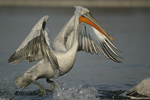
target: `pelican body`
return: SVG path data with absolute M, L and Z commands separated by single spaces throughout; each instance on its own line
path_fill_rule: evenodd
M 122 58 L 113 50 L 115 49 L 119 51 L 109 40 L 113 40 L 110 36 L 100 25 L 92 16 L 90 12 L 87 8 L 80 6 L 75 6 L 76 9 L 74 14 L 72 17 L 66 24 L 60 32 L 56 37 L 52 43 L 52 49 L 49 43 L 48 33 L 45 29 L 46 23 L 48 20 L 49 16 L 45 16 L 38 21 L 29 34 L 19 47 L 14 53 L 7 61 L 13 63 L 11 64 L 16 64 L 20 62 L 25 59 L 29 62 L 33 62 L 38 60 L 39 62 L 24 73 L 24 75 L 18 77 L 14 80 L 16 85 L 20 88 L 23 88 L 27 86 L 31 83 L 37 84 L 40 88 L 40 90 L 45 96 L 46 92 L 44 87 L 41 82 L 35 81 L 40 78 L 45 78 L 48 83 L 52 84 L 50 88 L 53 92 L 55 86 L 54 82 L 49 79 L 53 79 L 56 74 L 55 71 L 57 70 L 59 71 L 58 76 L 61 76 L 65 74 L 71 70 L 75 62 L 76 56 L 78 51 L 85 51 L 92 54 L 94 53 L 98 54 L 98 50 L 108 58 L 116 62 L 120 63 L 122 62 L 116 58 Z

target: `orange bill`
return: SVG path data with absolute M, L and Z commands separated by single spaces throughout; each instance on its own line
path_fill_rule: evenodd
M 113 38 L 110 37 L 107 33 L 103 31 L 102 27 L 98 27 L 96 24 L 98 24 L 98 23 L 95 24 L 95 23 L 94 23 L 90 20 L 85 17 L 83 17 L 81 16 L 79 17 L 79 24 L 80 22 L 83 22 L 88 24 L 94 27 L 94 28 L 97 29 L 98 31 L 108 38 L 113 41 Z M 94 19 L 92 18 L 92 19 Z M 95 21 L 96 22 L 96 21 Z M 99 26 L 100 26 L 100 25 Z

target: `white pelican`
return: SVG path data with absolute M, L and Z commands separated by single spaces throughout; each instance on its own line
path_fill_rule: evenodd
M 147 78 L 145 79 L 140 82 L 129 91 L 126 93 L 127 97 L 131 98 L 132 99 L 150 99 L 150 78 Z
M 16 64 L 20 62 L 25 59 L 30 62 L 40 60 L 37 64 L 32 67 L 21 76 L 18 77 L 14 80 L 16 85 L 20 88 L 23 88 L 27 86 L 32 82 L 40 87 L 40 91 L 44 94 L 46 94 L 44 86 L 40 82 L 36 81 L 37 79 L 42 78 L 46 78 L 47 82 L 52 84 L 50 88 L 53 92 L 54 88 L 54 82 L 48 79 L 54 78 L 55 74 L 55 70 L 59 69 L 59 76 L 65 74 L 69 71 L 70 71 L 74 64 L 76 57 L 77 51 L 85 51 L 93 54 L 94 51 L 97 55 L 98 54 L 97 50 L 98 50 L 107 57 L 112 60 L 119 63 L 122 62 L 116 58 L 118 57 L 121 58 L 113 49 L 119 50 L 108 40 L 113 40 L 99 24 L 92 16 L 90 13 L 90 11 L 86 8 L 79 6 L 75 6 L 76 10 L 73 16 L 67 23 L 54 40 L 52 44 L 52 48 L 50 47 L 49 40 L 45 27 L 47 21 L 49 17 L 45 16 L 39 20 L 39 21 L 33 28 L 30 33 L 23 42 L 20 46 L 8 60 L 8 62 L 11 62 L 12 64 Z

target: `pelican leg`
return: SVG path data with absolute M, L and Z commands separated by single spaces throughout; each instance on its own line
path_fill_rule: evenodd
M 54 93 L 55 85 L 56 84 L 52 81 L 48 79 L 46 79 L 47 83 L 50 83 L 51 85 L 49 89 Z
M 40 88 L 41 93 L 44 95 L 46 95 L 46 91 L 42 83 L 38 82 L 34 80 L 33 79 L 33 83 L 39 86 Z

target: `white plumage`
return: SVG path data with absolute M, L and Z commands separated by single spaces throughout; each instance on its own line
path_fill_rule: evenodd
M 150 99 L 150 78 L 145 78 L 147 79 L 144 79 L 135 86 L 129 91 L 128 91 L 126 95 L 132 99 Z
M 85 51 L 92 54 L 93 54 L 94 51 L 97 55 L 99 51 L 107 57 L 112 60 L 119 63 L 122 62 L 116 58 L 118 57 L 121 58 L 113 49 L 119 50 L 109 41 L 109 39 L 113 40 L 91 15 L 88 9 L 80 6 L 76 6 L 76 8 L 75 12 L 73 16 L 67 23 L 54 40 L 52 44 L 52 49 L 50 46 L 48 36 L 46 31 L 45 28 L 46 23 L 48 19 L 48 16 L 45 16 L 39 20 L 39 21 L 33 28 L 30 33 L 19 47 L 9 59 L 8 62 L 11 62 L 12 64 L 16 64 L 20 62 L 25 59 L 30 62 L 40 60 L 37 64 L 32 67 L 26 72 L 21 76 L 15 79 L 15 82 L 18 87 L 23 88 L 30 84 L 32 82 L 40 87 L 40 89 L 43 94 L 46 94 L 44 87 L 41 83 L 36 81 L 37 79 L 42 78 L 46 78 L 47 82 L 52 84 L 53 85 L 49 88 L 53 90 L 54 92 L 54 83 L 50 80 L 49 79 L 53 78 L 55 75 L 55 70 L 59 70 L 59 76 L 65 74 L 69 71 L 70 71 L 74 64 L 76 57 L 77 51 Z

